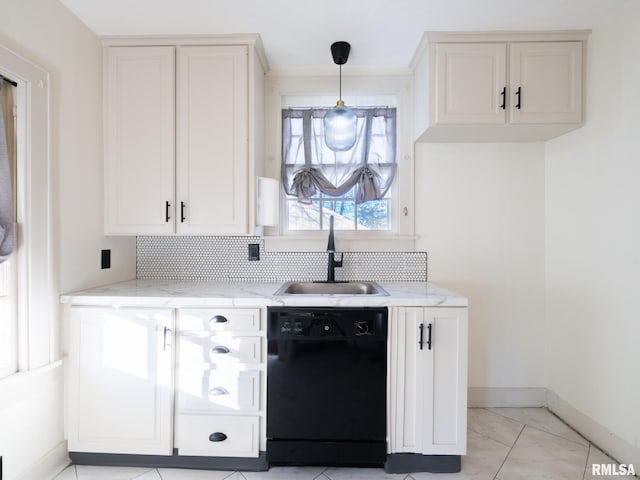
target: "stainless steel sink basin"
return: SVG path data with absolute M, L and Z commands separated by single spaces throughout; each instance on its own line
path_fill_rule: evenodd
M 358 295 L 381 296 L 389 295 L 387 292 L 374 282 L 287 282 L 274 294 L 279 295 Z

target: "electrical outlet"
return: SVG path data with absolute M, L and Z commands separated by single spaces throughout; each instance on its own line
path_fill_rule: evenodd
M 259 244 L 248 244 L 248 260 L 251 261 L 256 261 L 260 260 L 260 255 Z
M 104 250 L 101 250 L 101 268 L 104 269 L 109 269 L 111 266 L 111 251 L 108 249 Z

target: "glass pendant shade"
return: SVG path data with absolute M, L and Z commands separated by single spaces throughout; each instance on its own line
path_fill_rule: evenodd
M 356 141 L 357 121 L 357 116 L 352 110 L 345 106 L 343 101 L 339 100 L 333 109 L 326 113 L 323 123 L 324 125 L 324 138 L 326 146 L 333 151 L 340 152 L 349 150 L 354 146 Z

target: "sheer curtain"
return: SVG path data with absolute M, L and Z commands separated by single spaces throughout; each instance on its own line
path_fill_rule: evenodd
M 323 117 L 329 109 L 282 109 L 282 184 L 287 195 L 298 197 L 299 202 L 309 204 L 313 196 L 320 192 L 330 196 L 342 196 L 355 187 L 355 200 L 357 204 L 382 198 L 391 186 L 396 170 L 396 108 L 353 108 L 357 116 L 357 140 L 353 148 L 345 152 L 333 152 L 324 143 Z
M 0 74 L 0 264 L 7 260 L 13 251 L 14 244 L 13 233 L 14 212 L 13 205 L 12 180 L 12 172 L 9 160 L 9 151 L 8 139 L 13 139 L 12 130 L 13 123 L 12 121 L 13 99 L 10 85 L 4 81 L 3 77 Z

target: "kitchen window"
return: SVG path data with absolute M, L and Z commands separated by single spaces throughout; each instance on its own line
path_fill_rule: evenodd
M 52 254 L 55 250 L 51 236 L 50 129 L 50 110 L 49 73 L 0 45 L 0 74 L 12 80 L 16 85 L 4 90 L 11 93 L 13 106 L 5 109 L 4 115 L 5 125 L 13 128 L 7 139 L 13 143 L 12 152 L 13 207 L 14 247 L 7 261 L 1 263 L 0 284 L 2 311 L 0 341 L 0 394 L 3 386 L 12 384 L 12 378 L 25 378 L 45 366 L 57 364 L 59 356 L 58 321 L 58 301 L 53 274 Z
M 387 231 L 392 229 L 391 215 L 393 198 L 391 189 L 396 171 L 396 109 L 384 107 L 353 108 L 357 116 L 357 141 L 353 148 L 345 152 L 333 152 L 324 144 L 323 118 L 328 108 L 290 108 L 282 110 L 282 162 L 281 177 L 286 195 L 284 212 L 285 216 L 285 231 L 309 231 L 327 229 L 329 216 L 334 216 L 336 229 L 356 231 Z
M 16 300 L 17 296 L 16 286 L 17 282 L 15 264 L 16 262 L 11 259 L 0 265 L 0 379 L 17 372 L 18 349 Z
M 336 104 L 338 84 L 331 69 L 331 75 L 324 75 L 319 72 L 306 72 L 302 74 L 284 72 L 267 75 L 265 89 L 266 97 L 264 170 L 259 174 L 267 177 L 281 179 L 278 226 L 264 226 L 264 235 L 271 249 L 282 251 L 305 251 L 311 248 L 321 248 L 326 241 L 329 214 L 334 214 L 335 227 L 340 229 L 340 248 L 355 251 L 410 250 L 414 248 L 414 219 L 413 196 L 414 186 L 412 77 L 401 74 L 380 75 L 360 73 L 343 76 L 343 100 L 351 109 L 382 108 L 396 109 L 395 149 L 395 175 L 388 189 L 380 199 L 356 204 L 355 199 L 357 192 L 347 189 L 336 198 L 319 192 L 309 199 L 311 203 L 298 203 L 297 195 L 289 196 L 284 191 L 282 177 L 283 155 L 286 147 L 283 143 L 283 110 L 327 109 Z M 323 135 L 316 134 L 316 142 L 324 142 Z
M 0 379 L 16 372 L 18 368 L 18 352 L 17 279 L 17 268 L 18 263 L 16 251 L 15 228 L 13 233 L 7 232 L 12 229 L 11 221 L 16 218 L 17 211 L 16 206 L 17 197 L 16 192 L 16 122 L 14 104 L 14 87 L 0 76 L 0 136 L 0 160 L 1 164 L 3 197 L 2 204 L 2 228 L 0 239 L 3 243 L 0 252 Z M 6 246 L 13 244 L 13 249 Z M 6 195 L 9 190 L 11 195 Z

